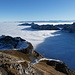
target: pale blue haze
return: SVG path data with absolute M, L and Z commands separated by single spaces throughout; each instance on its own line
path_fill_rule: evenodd
M 12 21 L 27 20 L 25 21 L 30 20 L 75 20 L 75 0 L 0 0 L 0 21 Z

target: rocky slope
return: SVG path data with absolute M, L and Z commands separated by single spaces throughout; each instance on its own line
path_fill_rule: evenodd
M 15 50 L 19 50 L 25 53 L 32 53 L 33 46 L 32 45 L 32 44 L 23 39 L 19 37 L 14 37 L 2 35 L 1 37 L 0 35 L 0 50 L 12 50 L 10 49 Z
M 49 59 L 45 58 L 38 53 L 39 52 L 33 51 L 33 47 L 32 44 L 23 39 L 19 37 L 3 36 L 1 36 L 0 39 L 0 49 L 1 47 L 0 54 L 0 66 L 1 70 L 0 68 L 1 73 L 4 72 L 10 75 L 10 74 L 13 75 L 75 75 L 75 72 L 68 68 L 68 66 L 63 62 L 59 60 L 53 59 Z M 18 47 L 22 47 L 21 48 L 21 49 L 19 48 L 19 51 L 18 48 Z M 24 45 L 22 44 L 26 44 L 29 46 Z M 24 42 L 26 43 L 23 43 Z M 15 49 L 17 50 L 14 50 Z

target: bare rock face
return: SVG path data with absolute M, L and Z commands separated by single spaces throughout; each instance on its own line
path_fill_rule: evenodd
M 14 37 L 2 35 L 0 38 L 0 50 L 15 50 L 13 49 L 23 51 L 25 53 L 32 53 L 33 46 L 32 45 L 32 44 L 23 39 L 19 37 Z
M 47 61 L 47 64 L 51 66 L 55 66 L 54 67 L 56 70 L 66 74 L 67 75 L 75 75 L 75 72 L 68 68 L 68 67 L 63 61 L 63 63 L 55 61 Z
M 62 72 L 66 74 L 68 74 L 67 69 L 67 67 L 65 63 L 57 63 L 55 69 L 58 71 Z
M 33 52 L 32 48 L 33 50 L 33 47 L 31 43 L 30 42 L 26 42 L 30 45 L 26 48 L 22 48 L 21 51 L 22 52 L 27 54 L 31 54 Z

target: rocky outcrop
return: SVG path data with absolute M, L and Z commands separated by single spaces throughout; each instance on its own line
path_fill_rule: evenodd
M 47 64 L 51 66 L 54 66 L 56 70 L 58 70 L 59 71 L 67 74 L 67 70 L 66 72 L 67 67 L 65 63 L 63 63 L 55 61 L 47 61 Z
M 24 23 L 17 25 L 20 26 L 30 26 L 34 25 L 34 22 L 30 23 Z M 35 23 L 35 25 L 36 25 L 36 24 Z
M 19 50 L 23 52 L 29 54 L 27 53 L 32 53 L 33 46 L 32 45 L 32 44 L 23 39 L 19 37 L 14 37 L 2 35 L 0 38 L 0 50 L 15 50 L 13 49 L 18 50 Z
M 33 24 L 31 23 L 32 24 L 27 23 L 23 23 L 18 25 L 19 26 L 31 26 Z
M 59 30 L 59 28 L 55 26 L 51 25 L 43 25 L 33 24 L 31 27 L 31 28 L 41 30 Z
M 47 60 L 47 62 L 46 63 L 51 66 L 53 66 L 56 70 L 66 74 L 67 75 L 75 75 L 75 72 L 68 68 L 68 67 L 64 62 L 60 63 L 62 62 L 52 61 Z
M 41 30 L 58 30 L 60 29 L 56 26 L 47 24 L 48 25 L 41 25 L 35 24 L 33 21 L 31 24 L 27 23 L 20 24 L 19 26 L 31 26 L 31 28 Z
M 33 65 L 34 65 L 41 62 L 46 62 L 46 64 L 53 67 L 54 69 L 67 75 L 75 75 L 75 72 L 73 71 L 69 68 L 68 67 L 63 61 L 54 59 L 42 58 L 41 59 L 37 60 L 39 59 L 36 59 L 30 63 Z
M 20 51 L 27 54 L 32 54 L 33 52 L 33 47 L 31 43 L 30 42 L 26 42 L 30 45 L 26 48 L 22 48 Z
M 66 30 L 72 33 L 74 33 L 75 31 L 75 23 L 68 25 L 64 25 L 63 31 L 64 30 Z

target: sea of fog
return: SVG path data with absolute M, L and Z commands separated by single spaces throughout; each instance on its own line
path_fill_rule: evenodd
M 19 26 L 19 23 L 9 22 L 11 23 L 7 22 L 9 23 L 0 23 L 0 35 L 9 35 L 15 37 L 21 37 L 26 40 L 32 43 L 33 47 L 34 45 L 34 50 L 38 51 L 39 53 L 48 58 L 58 59 L 63 61 L 71 68 L 75 70 L 75 34 L 73 33 L 69 33 L 65 31 L 57 30 L 37 30 L 33 29 L 29 26 Z M 72 24 L 72 22 L 66 22 L 62 23 L 37 23 L 41 25 L 44 24 L 52 24 L 56 25 L 57 24 Z

